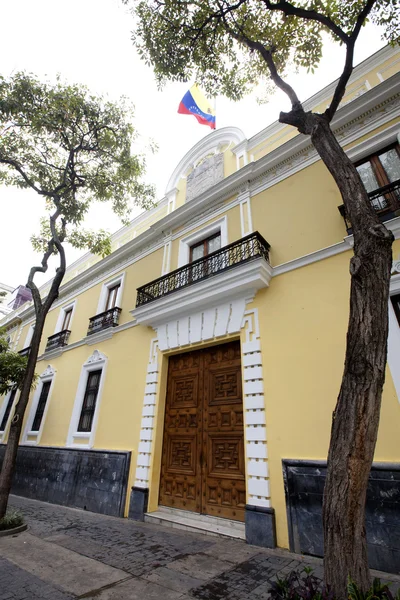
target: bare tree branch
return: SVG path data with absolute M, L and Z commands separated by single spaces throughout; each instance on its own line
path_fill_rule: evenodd
M 301 104 L 293 88 L 286 82 L 282 79 L 278 72 L 271 52 L 260 42 L 256 42 L 248 38 L 248 37 L 238 23 L 236 21 L 236 26 L 241 32 L 239 35 L 229 24 L 226 19 L 227 12 L 224 12 L 220 4 L 221 15 L 226 31 L 236 40 L 243 43 L 251 50 L 255 50 L 259 52 L 267 63 L 272 79 L 277 86 L 288 95 L 289 98 L 293 107 L 300 107 Z
M 24 180 L 28 185 L 30 187 L 40 195 L 51 198 L 53 193 L 48 192 L 37 187 L 35 183 L 28 177 L 24 170 L 18 162 L 12 159 L 8 159 L 0 157 L 0 164 L 5 164 L 13 167 L 21 175 Z
M 350 36 L 346 45 L 346 55 L 344 67 L 335 90 L 331 103 L 325 113 L 329 121 L 331 121 L 338 108 L 345 93 L 347 84 L 353 71 L 354 47 L 362 26 L 367 18 L 377 0 L 368 0 L 364 8 L 360 13 L 353 31 Z

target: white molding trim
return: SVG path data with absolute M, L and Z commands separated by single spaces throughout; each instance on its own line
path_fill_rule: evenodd
M 399 363 L 400 349 L 400 327 L 391 302 L 389 298 L 389 321 L 388 344 L 388 351 L 387 360 L 396 392 L 399 403 L 400 401 L 400 367 Z M 400 293 L 400 275 L 398 271 L 400 267 L 400 261 L 395 261 L 394 263 L 393 272 L 390 283 L 390 296 L 395 295 Z
M 263 366 L 258 315 L 258 308 L 245 311 L 242 327 L 245 331 L 245 342 L 241 344 L 242 358 L 243 388 L 243 406 L 245 430 L 246 460 L 246 480 L 247 502 L 252 505 L 264 507 L 271 507 L 268 456 L 266 418 L 263 373 Z
M 69 324 L 69 329 L 71 330 L 73 318 L 74 316 L 77 302 L 77 298 L 71 302 L 65 305 L 60 308 L 59 314 L 54 332 L 54 334 L 56 334 L 60 332 L 64 320 L 65 314 L 68 310 L 72 309 L 72 312 Z
M 163 258 L 161 275 L 163 276 L 164 275 L 170 272 L 171 258 L 171 252 L 172 240 L 170 235 L 169 238 L 166 242 L 164 246 Z
M 399 50 L 388 45 L 366 59 L 354 68 L 352 75 L 348 83 L 348 88 L 350 86 L 369 72 L 375 69 L 381 64 L 391 57 L 398 56 Z M 310 110 L 322 103 L 329 100 L 333 96 L 338 80 L 335 80 L 318 92 L 303 102 L 302 102 L 304 110 Z M 286 127 L 277 121 L 276 121 L 256 134 L 248 140 L 248 150 L 250 151 L 275 134 Z
M 118 290 L 117 295 L 115 306 L 120 308 L 122 305 L 122 298 L 125 279 L 125 271 L 116 277 L 104 282 L 102 286 L 98 304 L 96 314 L 100 314 L 106 310 L 106 305 L 108 293 L 109 289 L 119 284 L 120 286 Z
M 49 364 L 39 378 L 40 382 L 35 391 L 22 439 L 22 443 L 26 445 L 39 445 L 42 434 L 54 386 L 56 370 Z M 44 411 L 42 418 L 40 427 L 38 431 L 32 431 L 31 429 L 36 413 L 40 397 L 44 383 L 51 381 L 50 389 L 48 394 Z
M 189 263 L 190 257 L 190 247 L 195 244 L 216 233 L 220 232 L 221 238 L 221 247 L 228 245 L 228 235 L 227 214 L 221 218 L 207 225 L 201 229 L 182 238 L 179 243 L 178 260 L 178 268 L 179 268 Z
M 141 428 L 139 438 L 136 472 L 135 473 L 135 481 L 134 485 L 143 489 L 149 488 L 150 482 L 150 470 L 152 450 L 152 441 L 153 435 L 155 414 L 158 394 L 159 367 L 158 356 L 158 342 L 157 338 L 153 338 L 150 343 L 150 347 L 149 360 L 147 370 L 145 391 L 143 401 Z
M 245 421 L 244 434 L 246 469 L 246 490 L 248 502 L 255 506 L 271 507 L 267 442 L 262 359 L 258 315 L 258 309 L 245 311 L 246 300 L 243 299 L 241 311 L 234 328 L 236 333 L 245 328 L 245 342 L 241 344 L 243 385 L 243 410 Z M 137 464 L 135 476 L 135 486 L 147 490 L 151 484 L 151 470 L 155 417 L 160 402 L 165 402 L 165 398 L 161 398 L 158 383 L 160 374 L 159 369 L 158 351 L 163 349 L 159 338 L 154 338 L 151 342 L 145 389 Z M 180 348 L 179 340 L 176 339 L 175 349 Z
M 17 390 L 9 415 L 4 431 L 0 431 L 0 442 L 4 441 L 8 433 L 11 421 L 13 414 L 13 408 L 18 400 L 19 395 L 20 391 Z M 2 405 L 0 409 L 0 425 L 7 407 L 8 402 L 11 394 L 13 393 L 11 389 L 6 395 L 5 393 L 4 399 Z
M 240 211 L 241 233 L 242 237 L 253 233 L 252 217 L 251 208 L 251 195 L 249 190 L 244 193 L 239 195 L 240 205 Z
M 93 447 L 98 420 L 100 406 L 104 385 L 108 359 L 106 355 L 96 349 L 83 365 L 81 371 L 67 438 L 67 447 L 76 448 L 84 448 L 89 449 Z M 79 432 L 77 431 L 85 393 L 89 373 L 98 369 L 102 370 L 93 419 L 91 432 Z
M 184 317 L 200 310 L 203 311 L 239 297 L 253 297 L 257 290 L 268 287 L 272 274 L 272 268 L 264 258 L 258 258 L 247 263 L 239 264 L 235 268 L 220 272 L 214 276 L 182 289 L 171 294 L 134 309 L 130 311 L 137 324 L 148 325 L 155 327 L 175 319 Z
M 92 345 L 100 341 L 104 341 L 104 339 L 108 339 L 117 333 L 123 331 L 132 327 L 136 327 L 137 323 L 132 320 L 125 323 L 116 327 L 112 327 L 108 329 L 104 332 L 100 332 L 97 334 L 93 334 L 66 346 L 58 348 L 52 351 L 47 352 L 43 354 L 38 357 L 38 361 L 46 360 L 58 357 L 61 353 L 67 352 L 81 346 L 86 345 Z M 109 331 L 110 335 L 103 337 L 100 335 Z
M 29 327 L 26 335 L 25 338 L 23 349 L 27 348 L 30 346 L 32 339 L 35 326 L 35 322 L 31 323 Z
M 147 230 L 102 261 L 95 264 L 80 275 L 66 283 L 59 292 L 62 297 L 57 305 L 65 303 L 67 295 L 74 293 L 73 297 L 112 274 L 164 246 L 163 232 L 179 227 L 195 217 L 211 210 L 209 218 L 213 216 L 212 206 L 219 206 L 225 200 L 240 191 L 240 187 L 250 181 L 252 196 L 277 183 L 318 160 L 307 137 L 299 134 L 257 161 L 250 163 L 163 218 L 156 222 Z M 390 121 L 400 114 L 399 90 L 400 72 L 378 85 L 340 109 L 335 116 L 333 127 L 341 144 L 345 146 Z M 2 324 L 10 324 L 15 320 L 25 320 L 32 317 L 34 311 L 32 305 L 22 308 L 4 318 Z

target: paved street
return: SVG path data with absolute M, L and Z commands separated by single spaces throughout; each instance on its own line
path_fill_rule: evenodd
M 13 496 L 11 505 L 23 511 L 30 528 L 19 535 L 0 538 L 0 600 L 70 600 L 80 598 L 103 600 L 194 600 L 262 600 L 268 598 L 269 580 L 304 566 L 312 566 L 316 576 L 322 577 L 322 564 L 320 560 L 300 557 L 281 550 L 265 550 L 237 541 L 191 533 L 150 524 L 103 516 L 79 510 L 61 507 Z M 400 578 L 391 577 L 397 580 L 393 590 L 400 586 Z

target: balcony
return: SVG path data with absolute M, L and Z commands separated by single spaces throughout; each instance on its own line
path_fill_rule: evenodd
M 68 344 L 68 340 L 71 332 L 70 330 L 63 330 L 53 335 L 48 337 L 47 346 L 46 344 L 45 353 L 55 349 L 66 346 Z
M 184 288 L 214 276 L 222 272 L 258 258 L 264 258 L 268 263 L 270 245 L 259 233 L 257 232 L 228 245 L 212 253 L 151 282 L 137 289 L 136 308 Z
M 372 205 L 382 222 L 392 219 L 400 214 L 400 179 L 394 182 L 380 188 L 367 194 Z M 344 204 L 337 207 L 344 220 L 348 234 L 352 234 L 352 226 L 350 220 L 347 216 L 346 210 Z
M 89 325 L 87 334 L 88 336 L 93 334 L 118 325 L 119 318 L 122 308 L 114 307 L 89 319 Z
M 268 286 L 273 271 L 269 263 L 269 244 L 259 233 L 255 232 L 243 238 L 148 283 L 138 288 L 137 293 L 136 307 L 131 313 L 138 323 L 155 326 L 159 323 L 185 315 L 193 314 L 193 310 L 203 310 L 209 307 L 219 306 L 235 298 L 254 296 L 257 290 Z
M 18 354 L 20 354 L 22 356 L 29 356 L 31 348 L 31 346 L 29 346 L 19 351 Z

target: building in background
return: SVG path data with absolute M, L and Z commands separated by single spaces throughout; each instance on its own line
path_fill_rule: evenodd
M 336 185 L 307 138 L 277 121 L 248 140 L 237 127 L 222 128 L 204 137 L 178 163 L 159 204 L 113 236 L 113 253 L 104 260 L 88 254 L 69 267 L 61 292 L 47 318 L 37 366 L 39 381 L 28 406 L 14 485 L 15 493 L 112 515 L 126 516 L 165 524 L 217 531 L 265 546 L 280 546 L 307 554 L 322 555 L 321 505 L 332 413 L 341 382 L 349 308 L 349 268 L 353 239 Z M 371 566 L 396 573 L 400 552 L 399 540 L 400 456 L 398 437 L 400 422 L 400 240 L 400 160 L 398 136 L 400 131 L 400 51 L 388 46 L 357 66 L 332 126 L 338 139 L 358 168 L 376 210 L 396 236 L 391 291 L 388 365 L 382 405 L 381 422 L 367 501 L 367 526 Z M 28 353 L 35 319 L 31 303 L 11 312 L 3 321 L 17 351 Z M 0 442 L 6 443 L 14 396 L 8 394 L 0 404 Z M 305 103 L 306 109 L 324 110 L 335 87 L 331 84 Z
M 0 318 L 3 318 L 3 316 L 9 313 L 12 309 L 8 307 L 8 303 L 10 299 L 11 295 L 12 292 L 14 288 L 8 285 L 1 283 L 0 284 Z
M 25 286 L 21 285 L 16 288 L 0 283 L 0 292 L 4 292 L 6 294 L 4 296 L 0 296 L 0 315 L 5 315 L 19 308 L 24 304 L 31 301 L 32 297 L 31 291 Z

